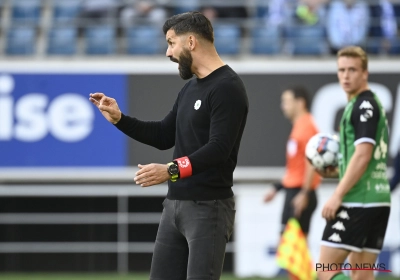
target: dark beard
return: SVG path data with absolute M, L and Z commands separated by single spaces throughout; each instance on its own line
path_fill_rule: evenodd
M 185 80 L 187 80 L 193 77 L 193 74 L 191 68 L 193 60 L 193 59 L 189 50 L 185 49 L 183 49 L 182 52 L 179 57 L 179 73 L 181 78 Z

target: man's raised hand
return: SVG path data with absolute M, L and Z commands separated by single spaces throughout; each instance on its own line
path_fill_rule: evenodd
M 98 93 L 90 93 L 90 95 L 89 99 L 100 111 L 107 120 L 113 124 L 115 124 L 119 122 L 122 114 L 115 99 L 106 96 L 102 93 L 96 92 Z

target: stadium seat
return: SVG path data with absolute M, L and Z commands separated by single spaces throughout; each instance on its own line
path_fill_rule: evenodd
M 394 55 L 400 55 L 400 39 L 399 37 L 395 37 L 397 38 L 395 39 L 391 42 L 391 47 L 389 51 L 389 54 Z
M 115 37 L 115 27 L 106 25 L 108 26 L 95 26 L 87 27 L 85 31 L 86 47 L 86 54 L 93 55 L 103 55 L 114 54 L 116 45 L 115 42 L 116 38 Z
M 260 19 L 267 17 L 269 12 L 269 3 L 270 1 L 261 0 L 257 0 L 255 10 L 255 16 Z
M 396 55 L 400 54 L 400 38 L 396 38 L 391 40 L 390 43 L 390 48 L 387 50 L 384 49 L 382 43 L 383 38 L 370 38 L 367 40 L 366 47 L 366 51 L 370 54 L 377 54 L 375 55 L 383 54 Z
M 239 26 L 235 24 L 214 24 L 214 33 L 215 45 L 217 50 L 219 54 L 226 55 L 234 55 L 239 53 L 240 49 L 240 35 L 241 31 Z
M 12 12 L 12 20 L 14 24 L 38 24 L 41 14 L 41 4 L 42 4 L 41 0 L 14 0 L 11 2 Z
M 61 0 L 54 0 L 53 5 L 53 20 L 54 22 L 59 23 L 74 22 L 78 17 L 81 9 L 81 0 L 67 0 L 69 1 Z
M 49 31 L 48 36 L 48 44 L 47 53 L 54 55 L 71 55 L 76 53 L 77 37 L 77 28 L 70 28 L 66 27 L 64 28 L 53 28 Z
M 161 50 L 161 31 L 159 27 L 149 26 L 137 26 L 126 29 L 125 32 L 127 40 L 127 54 L 160 54 Z M 165 47 L 166 49 L 166 42 Z
M 30 55 L 34 53 L 35 49 L 35 45 L 36 33 L 34 28 L 30 27 L 15 27 L 8 30 L 6 48 L 6 54 L 11 55 Z
M 286 43 L 287 51 L 292 54 L 297 55 L 320 55 L 328 53 L 328 47 L 326 41 L 325 30 L 323 26 L 319 25 L 308 26 L 302 25 L 291 25 L 285 27 Z
M 257 27 L 252 30 L 251 52 L 254 54 L 276 54 L 280 53 L 281 49 L 281 33 L 278 27 Z
M 366 51 L 370 54 L 378 54 L 380 53 L 381 45 L 381 38 L 369 38 L 366 44 Z
M 192 11 L 198 11 L 200 7 L 200 0 L 176 0 L 173 2 L 175 6 L 173 10 L 174 12 L 174 14 L 178 14 L 187 12 Z

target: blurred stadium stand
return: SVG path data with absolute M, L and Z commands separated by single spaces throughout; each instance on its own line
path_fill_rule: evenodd
M 282 45 L 281 32 L 279 28 L 275 27 L 257 27 L 252 30 L 252 38 L 251 43 L 252 41 L 251 52 L 253 54 L 271 54 L 269 55 L 278 54 L 281 52 Z
M 8 29 L 7 36 L 7 40 L 6 55 L 32 55 L 35 50 L 35 29 L 31 27 L 16 27 Z
M 214 28 L 215 46 L 218 51 L 220 55 L 235 55 L 239 54 L 240 48 L 241 37 L 240 36 L 240 26 L 236 24 L 214 24 Z
M 76 21 L 80 13 L 81 7 L 81 0 L 67 0 L 69 1 L 61 0 L 54 0 L 52 4 L 52 13 L 53 23 L 58 23 L 62 24 L 69 23 L 76 23 Z
M 163 49 L 161 44 L 164 43 L 161 39 L 161 35 L 162 31 L 161 31 L 160 27 L 156 26 L 146 25 L 138 25 L 140 26 L 130 27 L 125 29 L 125 34 L 127 42 L 127 54 L 144 55 L 154 55 L 161 54 Z M 158 39 L 159 43 L 156 43 Z
M 11 2 L 12 16 L 11 20 L 13 24 L 35 25 L 38 24 L 41 17 L 41 10 L 42 4 L 41 0 L 13 0 Z
M 83 17 L 82 8 L 85 0 L 0 0 L 1 28 L 0 39 L 1 45 L 0 56 L 17 55 L 38 55 L 42 57 L 50 55 L 163 55 L 166 48 L 161 30 L 162 18 L 157 23 L 153 19 L 137 18 L 128 26 L 121 24 L 120 12 L 123 8 L 134 4 L 136 0 L 114 0 L 116 7 L 111 15 L 104 19 Z M 217 49 L 221 54 L 235 56 L 245 55 L 296 56 L 309 55 L 328 56 L 331 52 L 326 33 L 325 19 L 320 17 L 318 23 L 304 26 L 304 22 L 299 23 L 295 9 L 285 13 L 291 15 L 282 23 L 274 27 L 268 19 L 271 10 L 269 5 L 273 0 L 226 1 L 170 0 L 154 0 L 153 4 L 167 12 L 167 15 L 193 10 L 201 10 L 206 7 L 216 7 L 218 12 L 230 7 L 245 8 L 248 17 L 234 18 L 225 15 L 212 19 L 215 29 L 215 38 Z M 368 37 L 362 44 L 372 55 L 400 55 L 399 29 L 400 25 L 400 0 L 392 1 L 392 7 L 389 11 L 376 0 L 368 0 L 370 15 Z M 324 10 L 329 10 L 330 1 L 322 3 Z M 395 20 L 388 24 L 387 15 L 394 16 Z M 391 35 L 384 30 L 383 26 L 390 31 Z M 72 45 L 67 48 L 63 44 Z
M 55 27 L 50 30 L 48 36 L 48 45 L 47 54 L 52 55 L 72 55 L 76 53 L 77 37 L 77 31 L 75 28 L 67 27 Z
M 85 32 L 86 54 L 93 55 L 110 55 L 115 53 L 115 47 L 116 43 L 115 36 L 115 27 L 111 25 L 100 25 L 94 26 L 86 27 Z
M 285 29 L 285 33 L 287 48 L 288 53 L 296 55 L 323 55 L 328 53 L 328 46 L 326 42 L 326 38 L 323 26 L 319 25 L 312 26 L 287 26 Z

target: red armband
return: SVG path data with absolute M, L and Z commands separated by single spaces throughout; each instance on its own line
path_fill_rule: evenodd
M 186 177 L 190 177 L 192 174 L 192 168 L 191 163 L 188 157 L 184 156 L 186 157 L 182 157 L 174 160 L 178 163 L 178 165 L 180 174 L 179 176 L 181 179 Z

